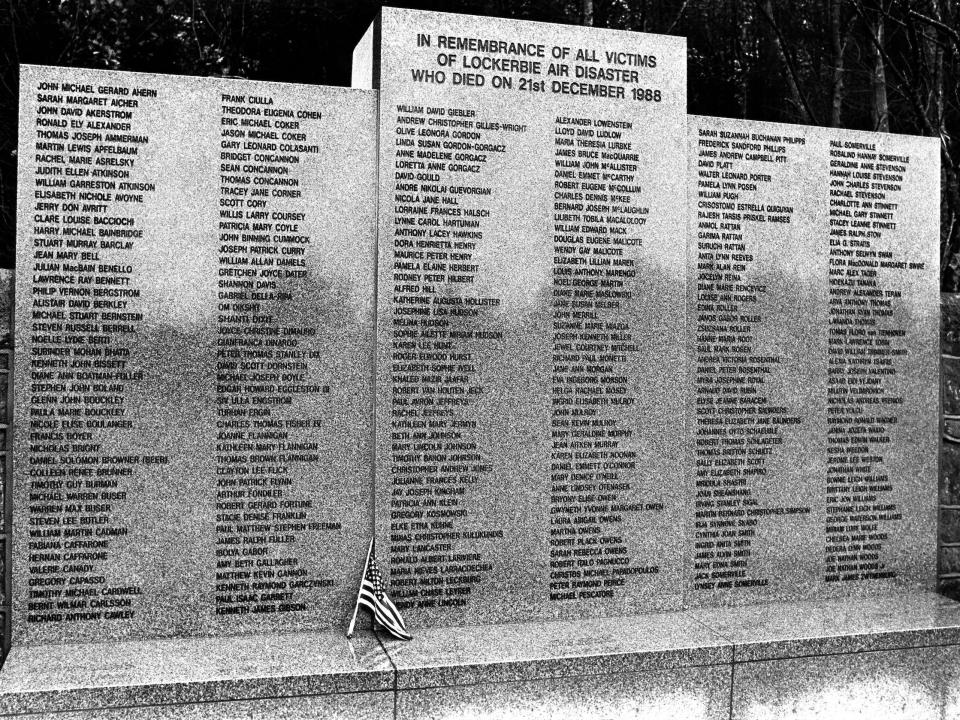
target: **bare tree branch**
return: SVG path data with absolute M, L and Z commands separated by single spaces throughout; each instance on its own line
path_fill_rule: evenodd
M 890 58 L 886 50 L 873 32 L 867 32 L 874 46 L 880 55 L 886 67 L 892 71 L 902 86 L 907 92 L 921 125 L 924 129 L 925 134 L 929 136 L 939 136 L 939 132 L 930 125 L 929 119 L 923 109 L 923 105 L 917 93 L 916 87 L 908 80 L 900 69 Z M 862 4 L 859 0 L 852 0 L 854 8 L 869 30 L 870 24 L 866 18 Z
M 680 21 L 688 6 L 690 0 L 684 0 L 678 12 L 676 17 L 665 32 L 668 34 L 672 33 Z
M 953 39 L 955 43 L 960 43 L 960 34 L 953 28 L 942 22 L 924 15 L 916 10 L 909 9 L 908 14 L 912 17 L 940 30 L 948 35 Z
M 771 12 L 772 8 L 768 7 L 760 0 L 755 0 L 756 6 L 774 32 L 778 51 L 785 63 L 791 85 L 791 89 L 799 100 L 803 108 L 808 123 L 819 125 L 815 114 L 800 86 L 797 72 L 791 59 L 785 48 L 785 43 L 782 33 Z

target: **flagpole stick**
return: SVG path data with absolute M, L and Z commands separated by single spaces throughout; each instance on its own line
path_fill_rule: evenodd
M 361 577 L 361 581 L 353 614 L 346 636 L 348 639 L 352 637 L 358 613 L 360 596 L 362 592 L 363 580 L 365 578 L 373 548 L 374 540 L 372 537 L 371 541 Z

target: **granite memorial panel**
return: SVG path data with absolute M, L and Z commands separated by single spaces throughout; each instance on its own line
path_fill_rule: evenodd
M 689 123 L 689 235 L 688 316 L 690 472 L 696 488 L 689 506 L 686 597 L 693 605 L 883 593 L 907 586 L 933 588 L 936 564 L 939 344 L 939 143 L 937 139 L 691 116 Z
M 683 509 L 686 495 L 683 471 L 686 55 L 683 38 L 385 8 L 355 52 L 354 86 L 380 89 L 378 325 L 376 445 L 376 532 L 379 558 L 395 600 L 411 627 L 627 613 L 680 605 L 682 585 Z
M 14 447 L 13 608 L 15 644 L 316 629 L 345 622 L 351 608 L 371 525 L 375 147 L 375 99 L 371 93 L 322 87 L 32 66 L 21 67 L 18 209 Z
M 168 716 L 180 712 L 257 713 L 290 707 L 319 717 L 347 712 L 454 715 L 498 708 L 538 718 L 557 691 L 562 712 L 655 714 L 665 706 L 709 717 L 791 704 L 810 708 L 823 672 L 841 670 L 826 712 L 863 699 L 861 676 L 901 663 L 914 675 L 955 654 L 957 605 L 911 589 L 933 587 L 936 563 L 939 144 L 932 139 L 685 116 L 684 39 L 385 8 L 355 52 L 354 83 L 372 92 L 231 80 L 24 66 L 21 75 L 14 441 L 13 650 L 0 690 L 7 710 Z M 411 643 L 342 638 L 372 527 L 392 594 L 417 637 Z M 880 699 L 939 708 L 911 690 Z M 784 668 L 804 682 L 785 689 L 767 681 Z M 466 630 L 450 625 L 561 619 Z M 957 683 L 938 675 L 940 699 Z M 698 605 L 675 615 L 649 612 Z M 712 606 L 762 602 L 751 609 Z

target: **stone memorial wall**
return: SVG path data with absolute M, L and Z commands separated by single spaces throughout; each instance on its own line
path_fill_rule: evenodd
M 23 66 L 21 80 L 13 494 L 13 622 L 15 643 L 315 629 L 347 621 L 371 524 L 371 386 L 373 345 L 375 97 L 353 90 L 228 80 Z
M 412 626 L 614 614 L 678 606 L 681 600 L 684 489 L 683 456 L 684 273 L 686 55 L 682 38 L 385 8 L 355 53 L 354 84 L 380 91 L 379 263 L 376 449 L 378 558 L 387 571 L 392 596 Z
M 879 594 L 935 585 L 937 528 L 939 147 L 936 139 L 686 116 L 686 47 L 683 38 L 384 8 L 354 54 L 354 90 L 23 65 L 21 81 L 13 433 L 12 625 L 15 644 L 308 630 L 347 626 L 371 532 L 390 594 L 412 628 L 624 615 L 686 607 Z
M 695 492 L 689 503 L 686 594 L 692 605 L 880 593 L 905 584 L 933 588 L 936 570 L 936 499 L 939 428 L 939 143 L 937 139 L 691 116 L 689 122 L 688 381 L 688 435 Z

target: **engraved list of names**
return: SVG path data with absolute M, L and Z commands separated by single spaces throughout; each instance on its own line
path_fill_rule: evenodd
M 370 514 L 369 380 L 373 337 L 373 102 L 365 93 L 271 84 L 25 66 L 22 75 L 16 346 L 14 597 L 15 627 L 19 641 L 172 636 L 322 627 L 342 621 L 349 611 L 351 579 L 359 573 Z
M 378 318 L 377 509 L 378 558 L 389 572 L 391 594 L 411 622 L 443 624 L 617 612 L 678 604 L 680 528 L 682 400 L 683 276 L 683 142 L 673 129 L 683 122 L 685 87 L 683 43 L 675 39 L 385 9 L 382 14 L 380 61 L 380 221 Z
M 895 583 L 927 584 L 933 567 L 937 360 L 936 260 L 938 159 L 937 142 L 924 138 L 692 117 L 690 123 L 689 351 L 691 355 L 690 448 L 696 495 L 690 509 L 687 590 L 696 603 L 756 601 L 771 597 L 814 597 L 880 591 Z

